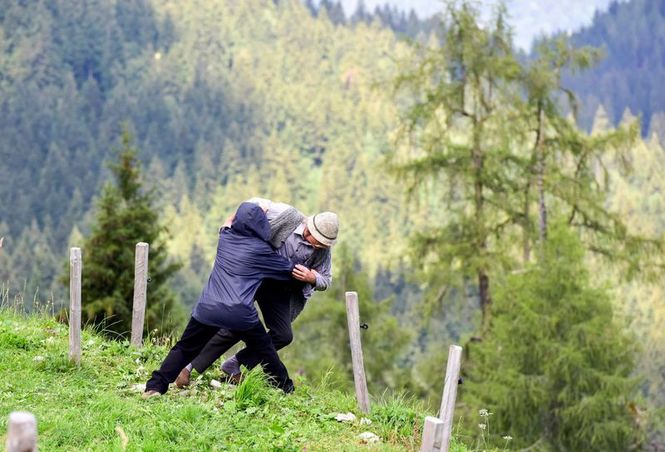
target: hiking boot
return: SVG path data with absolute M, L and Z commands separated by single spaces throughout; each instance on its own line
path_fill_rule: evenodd
M 145 399 L 154 398 L 152 397 L 157 397 L 161 396 L 161 393 L 159 391 L 153 390 L 147 390 L 142 394 L 142 398 Z
M 191 373 L 190 370 L 185 367 L 181 371 L 175 381 L 175 384 L 177 388 L 182 388 L 190 385 L 190 377 Z

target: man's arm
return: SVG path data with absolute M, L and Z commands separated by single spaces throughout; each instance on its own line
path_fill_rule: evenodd
M 225 221 L 222 225 L 221 228 L 226 228 L 231 227 L 232 222 L 235 217 L 235 213 L 229 215 Z
M 268 210 L 269 210 L 272 203 L 271 201 L 266 199 L 262 198 L 255 197 L 248 200 L 245 202 L 250 202 L 258 205 L 263 209 L 264 213 L 268 214 Z M 228 216 L 220 228 L 231 227 L 233 220 L 235 217 L 235 212 Z
M 321 264 L 314 268 L 310 269 L 302 265 L 296 265 L 293 271 L 293 277 L 298 280 L 305 282 L 312 285 L 314 290 L 323 291 L 329 288 L 332 282 L 331 263 L 331 253 L 329 252 L 325 260 Z

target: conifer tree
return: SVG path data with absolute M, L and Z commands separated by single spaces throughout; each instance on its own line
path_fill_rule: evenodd
M 82 296 L 84 321 L 100 325 L 107 334 L 118 337 L 125 337 L 131 328 L 134 279 L 134 256 L 136 243 L 145 242 L 149 244 L 149 278 L 146 313 L 146 333 L 152 330 L 169 331 L 180 321 L 179 304 L 174 294 L 168 286 L 168 279 L 179 269 L 180 264 L 169 261 L 165 245 L 166 227 L 159 222 L 159 214 L 155 208 L 156 192 L 143 190 L 137 151 L 133 146 L 129 132 L 125 129 L 122 134 L 118 160 L 110 165 L 114 181 L 106 185 L 97 204 L 97 216 L 90 236 L 86 238 L 83 248 Z
M 396 153 L 393 160 L 402 176 L 411 181 L 416 193 L 426 190 L 431 183 L 441 185 L 441 204 L 449 209 L 448 220 L 444 225 L 433 225 L 416 239 L 417 252 L 440 274 L 439 266 L 459 267 L 466 281 L 476 279 L 483 329 L 487 327 L 491 302 L 490 279 L 491 268 L 499 261 L 493 238 L 500 237 L 506 224 L 511 222 L 516 207 L 506 194 L 513 192 L 514 176 L 525 164 L 515 156 L 510 145 L 511 129 L 516 113 L 509 107 L 515 103 L 515 94 L 509 91 L 519 72 L 519 66 L 512 50 L 511 35 L 505 19 L 505 9 L 499 8 L 491 22 L 484 26 L 480 24 L 479 12 L 470 1 L 451 2 L 447 3 L 443 25 L 447 37 L 441 48 L 426 49 L 416 68 L 405 71 L 396 80 L 398 91 L 410 93 L 416 100 L 408 109 L 402 120 L 406 154 Z
M 607 291 L 593 286 L 584 261 L 584 249 L 578 238 L 564 227 L 550 227 L 550 234 L 539 261 L 529 266 L 522 272 L 510 275 L 502 286 L 496 290 L 490 331 L 474 349 L 474 365 L 463 394 L 465 406 L 489 411 L 481 417 L 474 413 L 466 414 L 476 430 L 478 422 L 489 424 L 490 438 L 496 446 L 505 446 L 504 436 L 512 437 L 512 447 L 529 447 L 533 450 L 587 450 L 591 451 L 630 450 L 637 448 L 643 440 L 643 431 L 634 417 L 639 379 L 633 376 L 637 344 L 619 325 L 613 314 L 612 304 Z
M 633 123 L 614 131 L 607 128 L 609 123 L 606 117 L 597 123 L 597 129 L 589 136 L 578 128 L 575 123 L 565 116 L 561 108 L 562 97 L 566 98 L 567 106 L 575 118 L 577 114 L 577 98 L 562 82 L 562 72 L 567 71 L 576 72 L 587 69 L 600 58 L 599 49 L 588 47 L 577 49 L 572 47 L 565 36 L 554 39 L 540 41 L 535 49 L 537 57 L 523 67 L 523 84 L 527 97 L 523 106 L 525 114 L 525 134 L 523 141 L 531 147 L 527 176 L 524 180 L 524 208 L 523 212 L 525 240 L 524 247 L 525 260 L 529 259 L 531 227 L 530 205 L 536 200 L 538 215 L 538 242 L 542 245 L 546 239 L 548 226 L 548 212 L 555 204 L 568 211 L 569 221 L 601 235 L 620 235 L 621 225 L 617 218 L 613 218 L 604 206 L 605 196 L 602 185 L 598 184 L 598 168 L 604 168 L 608 155 L 614 152 L 620 155 L 633 143 L 638 131 Z

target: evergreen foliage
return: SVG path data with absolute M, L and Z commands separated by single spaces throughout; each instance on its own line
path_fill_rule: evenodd
M 97 205 L 97 215 L 91 233 L 83 245 L 82 300 L 83 321 L 100 326 L 105 333 L 126 338 L 131 329 L 134 282 L 135 245 L 139 242 L 149 243 L 148 287 L 145 319 L 146 325 L 145 334 L 158 330 L 160 334 L 167 333 L 179 324 L 181 313 L 175 296 L 169 287 L 168 281 L 181 265 L 170 261 L 165 246 L 167 230 L 159 221 L 159 215 L 155 207 L 155 192 L 143 190 L 136 150 L 133 146 L 129 132 L 124 129 L 117 161 L 110 166 L 114 181 L 105 185 Z
M 634 416 L 639 382 L 633 375 L 637 345 L 633 337 L 624 332 L 614 316 L 611 299 L 607 290 L 593 286 L 584 259 L 584 250 L 578 238 L 561 226 L 553 230 L 545 246 L 542 258 L 519 273 L 512 274 L 496 290 L 490 331 L 481 343 L 471 347 L 473 366 L 463 392 L 466 405 L 491 411 L 492 443 L 502 446 L 501 436 L 511 435 L 514 447 L 533 447 L 542 450 L 629 450 L 640 447 L 644 439 L 644 425 Z
M 513 54 L 510 33 L 503 8 L 499 8 L 490 23 L 483 27 L 479 22 L 479 12 L 469 1 L 460 3 L 448 2 L 442 26 L 446 32 L 443 46 L 423 50 L 423 54 L 414 69 L 408 68 L 396 79 L 397 90 L 412 90 L 415 100 L 403 116 L 403 152 L 396 152 L 393 159 L 399 173 L 411 183 L 412 190 L 423 191 L 433 180 L 438 186 L 438 196 L 447 209 L 447 219 L 444 224 L 431 225 L 416 238 L 416 253 L 421 256 L 437 277 L 441 277 L 441 269 L 460 268 L 457 274 L 466 279 L 475 278 L 483 327 L 487 327 L 491 302 L 490 273 L 502 260 L 495 239 L 501 237 L 506 221 L 512 220 L 511 211 L 518 209 L 505 194 L 513 191 L 515 173 L 520 174 L 522 164 L 510 146 L 510 126 L 516 113 L 506 106 L 513 104 L 515 93 L 509 90 L 519 74 L 519 66 Z
M 590 68 L 599 57 L 598 49 L 590 48 L 575 49 L 565 38 L 560 37 L 551 41 L 541 42 L 538 47 L 538 57 L 523 68 L 523 83 L 527 98 L 523 106 L 525 122 L 522 141 L 533 139 L 523 191 L 524 205 L 521 215 L 524 220 L 524 255 L 527 262 L 531 245 L 528 240 L 533 231 L 530 209 L 533 203 L 538 205 L 538 241 L 542 244 L 546 240 L 548 210 L 552 210 L 566 216 L 569 225 L 580 230 L 589 249 L 615 263 L 623 264 L 627 276 L 633 276 L 640 270 L 657 267 L 663 244 L 656 234 L 640 234 L 627 228 L 624 219 L 607 207 L 608 188 L 617 176 L 630 174 L 629 150 L 635 144 L 638 133 L 638 122 L 628 120 L 615 130 L 601 124 L 603 120 L 598 120 L 591 135 L 584 133 L 563 113 L 560 96 L 565 96 L 569 108 L 577 112 L 577 100 L 572 91 L 563 84 L 562 75 L 564 71 L 580 71 Z
M 541 43 L 538 58 L 529 62 L 517 61 L 500 7 L 492 23 L 481 23 L 479 12 L 468 2 L 448 2 L 444 25 L 447 39 L 441 47 L 416 48 L 417 59 L 397 79 L 397 97 L 411 95 L 402 119 L 402 136 L 392 157 L 399 176 L 406 178 L 414 198 L 445 207 L 446 216 L 418 231 L 413 244 L 414 255 L 429 276 L 429 289 L 436 300 L 464 306 L 463 297 L 450 295 L 450 287 L 471 288 L 480 302 L 482 335 L 465 344 L 472 350 L 463 367 L 474 379 L 483 362 L 475 353 L 473 344 L 494 333 L 489 280 L 501 283 L 507 271 L 529 265 L 536 256 L 540 262 L 548 245 L 549 218 L 558 218 L 580 237 L 585 247 L 613 263 L 622 262 L 623 277 L 631 277 L 645 268 L 659 269 L 663 245 L 657 234 L 645 234 L 627 227 L 622 218 L 607 205 L 611 177 L 625 177 L 630 163 L 629 150 L 637 138 L 635 123 L 629 121 L 616 130 L 598 125 L 590 136 L 580 130 L 562 112 L 560 94 L 567 96 L 570 105 L 575 106 L 575 95 L 562 84 L 561 74 L 566 70 L 586 69 L 596 58 L 596 49 L 573 49 L 563 38 Z M 575 430 L 573 421 L 561 427 L 582 436 L 576 440 L 548 439 L 567 448 L 588 442 L 599 450 L 612 438 L 629 443 L 634 439 L 620 429 L 630 429 L 625 422 L 616 430 L 594 431 L 587 436 L 584 425 Z M 530 412 L 520 433 L 532 428 L 537 438 L 529 438 L 532 443 L 555 427 L 535 423 Z M 632 360 L 623 368 L 606 368 L 607 375 L 626 376 L 634 369 Z M 523 385 L 510 374 L 503 383 L 514 391 L 520 391 Z M 594 344 L 582 343 L 582 353 L 594 353 Z M 575 391 L 574 383 L 562 379 L 562 389 Z M 540 329 L 526 318 L 524 323 L 538 335 Z M 563 319 L 561 328 L 574 328 L 571 319 Z M 606 262 L 590 259 L 586 264 L 600 267 Z M 535 243 L 539 243 L 538 253 L 530 253 Z M 487 399 L 492 388 L 486 387 L 483 394 Z
M 415 48 L 420 54 L 413 68 L 409 65 L 396 80 L 398 94 L 409 93 L 415 98 L 406 108 L 402 118 L 402 136 L 392 157 L 399 176 L 409 181 L 412 194 L 427 198 L 432 183 L 437 184 L 436 194 L 448 213 L 446 218 L 418 232 L 414 241 L 414 251 L 429 272 L 433 287 L 468 284 L 474 276 L 482 317 L 482 331 L 486 330 L 490 317 L 491 296 L 490 275 L 517 264 L 514 244 L 521 230 L 523 262 L 529 262 L 534 239 L 542 244 L 546 240 L 548 210 L 566 216 L 570 226 L 581 230 L 589 249 L 614 261 L 626 264 L 627 275 L 632 276 L 647 263 L 656 264 L 663 246 L 661 239 L 630 234 L 621 218 L 606 207 L 610 163 L 625 163 L 626 153 L 637 137 L 636 123 L 629 123 L 616 130 L 597 130 L 590 136 L 581 131 L 562 113 L 560 95 L 564 93 L 573 109 L 576 104 L 575 95 L 562 84 L 562 71 L 585 69 L 597 59 L 597 49 L 573 49 L 564 38 L 540 43 L 538 59 L 520 64 L 515 53 L 503 8 L 499 7 L 491 24 L 481 25 L 480 14 L 469 2 L 448 2 L 443 24 L 447 39 L 441 47 Z
M 209 271 L 219 225 L 244 199 L 258 195 L 292 203 L 306 213 L 334 209 L 342 221 L 339 248 L 334 251 L 334 290 L 314 296 L 295 328 L 297 340 L 286 353 L 289 365 L 317 379 L 326 377 L 328 367 L 344 368 L 335 378 L 350 383 L 343 300 L 346 289 L 360 291 L 361 316 L 371 327 L 363 333 L 363 344 L 377 356 L 366 358 L 372 391 L 405 386 L 438 407 L 442 363 L 450 340 L 465 344 L 479 323 L 477 269 L 486 267 L 494 287 L 502 284 L 503 274 L 537 258 L 542 197 L 548 218 L 564 217 L 583 232 L 583 242 L 630 264 L 611 269 L 591 256 L 586 263 L 597 280 L 609 280 L 616 290 L 616 307 L 645 346 L 637 368 L 647 376 L 640 388 L 652 405 L 664 406 L 663 361 L 665 319 L 659 280 L 623 282 L 624 275 L 640 272 L 646 243 L 625 241 L 627 237 L 662 235 L 662 149 L 650 135 L 665 129 L 661 113 L 640 125 L 649 131 L 648 143 L 637 138 L 629 120 L 616 133 L 610 129 L 627 98 L 634 113 L 641 113 L 644 102 L 658 102 L 658 84 L 645 81 L 653 71 L 658 78 L 659 12 L 657 2 L 634 0 L 617 4 L 580 35 L 588 45 L 606 45 L 607 59 L 589 73 L 566 75 L 579 61 L 572 46 L 547 43 L 519 66 L 506 51 L 507 23 L 499 34 L 468 22 L 462 52 L 443 54 L 438 18 L 420 21 L 414 13 L 397 13 L 386 5 L 347 20 L 339 1 L 255 0 L 178 0 L 0 1 L 0 237 L 5 237 L 0 256 L 0 279 L 4 297 L 25 299 L 25 308 L 45 297 L 60 307 L 66 304 L 66 291 L 56 282 L 68 246 L 80 246 L 95 221 L 95 202 L 108 175 L 104 162 L 117 158 L 110 152 L 126 119 L 134 133 L 145 172 L 145 186 L 158 188 L 161 222 L 170 226 L 172 236 L 161 236 L 169 257 L 184 264 L 168 283 L 187 306 L 193 304 Z M 398 124 L 397 110 L 435 98 L 451 108 L 462 104 L 452 93 L 465 94 L 469 109 L 479 106 L 460 87 L 465 75 L 462 56 L 497 65 L 502 61 L 517 71 L 478 88 L 493 86 L 491 114 L 481 130 L 484 162 L 477 181 L 482 183 L 484 221 L 472 222 L 473 191 L 462 187 L 475 173 L 452 177 L 456 162 L 473 169 L 468 151 L 474 137 L 470 119 L 440 115 L 441 110 L 413 109 L 413 142 L 401 141 L 399 152 L 423 161 L 403 175 L 414 184 L 412 198 L 405 200 L 403 184 L 388 177 L 383 163 Z M 593 137 L 580 133 L 564 115 L 559 88 L 571 88 L 582 98 L 581 121 L 590 127 L 599 102 L 608 107 L 596 114 Z M 406 78 L 395 103 L 385 82 L 394 79 L 401 60 L 425 63 Z M 486 236 L 487 249 L 476 256 L 462 239 Z M 422 231 L 423 246 L 406 259 L 411 232 Z M 440 137 L 447 136 L 452 159 L 445 163 L 436 147 Z M 134 246 L 139 237 L 123 248 L 124 269 L 132 270 Z M 665 438 L 662 424 L 652 426 L 652 441 Z M 149 329 L 162 327 L 159 317 L 149 317 Z M 436 241 L 439 226 L 453 241 Z M 400 37 L 415 37 L 416 47 L 408 47 Z M 456 252 L 466 253 L 466 263 L 451 257 Z M 426 144 L 431 145 L 432 155 L 419 154 Z M 131 304 L 131 291 L 123 290 L 123 300 Z M 429 77 L 426 90 L 413 88 Z M 84 275 L 90 269 L 84 246 Z M 465 218 L 455 230 L 450 223 Z M 444 162 L 450 170 L 437 172 Z
M 574 46 L 579 47 L 587 45 L 604 49 L 606 57 L 599 65 L 582 74 L 566 75 L 566 83 L 581 99 L 581 109 L 580 122 L 587 130 L 591 127 L 597 107 L 602 104 L 608 112 L 611 124 L 618 124 L 627 109 L 642 116 L 641 130 L 644 135 L 658 127 L 653 115 L 662 114 L 665 109 L 665 88 L 662 81 L 665 77 L 665 60 L 661 57 L 665 51 L 665 8 L 662 1 L 648 0 L 613 1 L 606 12 L 596 13 L 592 24 L 573 34 L 570 39 Z

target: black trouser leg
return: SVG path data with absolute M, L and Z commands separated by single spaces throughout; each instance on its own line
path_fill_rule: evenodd
M 293 292 L 282 283 L 270 281 L 265 281 L 257 294 L 257 300 L 266 326 L 269 330 L 269 334 L 275 349 L 278 350 L 290 344 L 293 339 L 293 335 L 291 323 L 291 299 Z M 236 356 L 241 364 L 250 369 L 262 362 L 260 356 L 252 348 L 247 347 L 237 353 Z
M 193 368 L 197 370 L 197 372 L 202 373 L 206 370 L 221 356 L 241 339 L 234 333 L 224 329 L 220 329 L 206 345 L 201 352 L 192 362 Z
M 277 353 L 270 337 L 260 322 L 249 330 L 234 332 L 247 344 L 247 350 L 251 350 L 252 354 L 257 356 L 265 372 L 274 380 L 274 384 L 288 393 L 293 391 L 293 383 L 289 377 L 287 369 L 281 361 Z
M 199 322 L 192 317 L 183 333 L 181 338 L 171 350 L 161 365 L 159 369 L 154 371 L 151 378 L 146 385 L 146 391 L 151 390 L 155 390 L 163 394 L 168 390 L 169 384 L 173 382 L 181 371 L 192 359 L 198 355 L 205 345 L 215 334 L 220 329 L 217 327 L 209 326 Z

